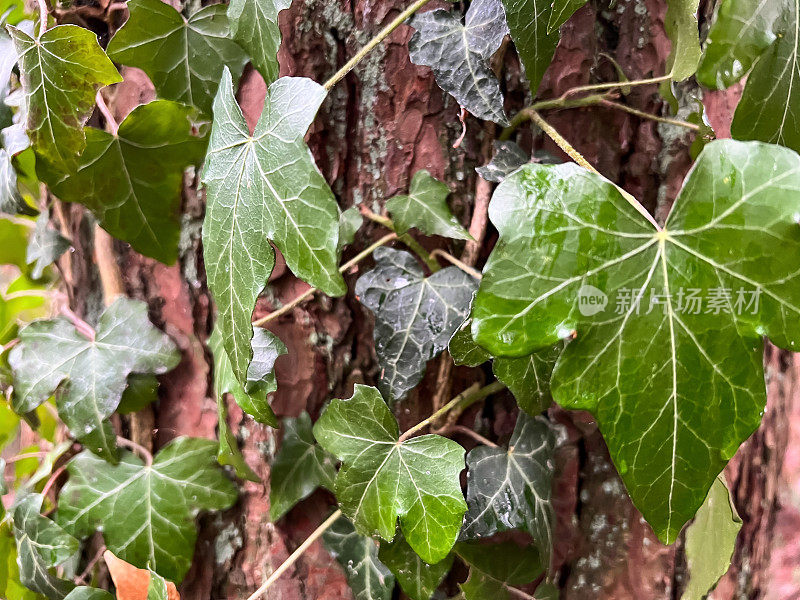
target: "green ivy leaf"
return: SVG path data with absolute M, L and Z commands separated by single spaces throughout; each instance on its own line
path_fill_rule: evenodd
M 157 378 L 153 375 L 132 373 L 127 380 L 127 386 L 124 391 L 116 412 L 123 414 L 127 414 L 140 411 L 154 402 L 158 399 L 158 391 L 159 383 Z
M 292 0 L 230 0 L 227 15 L 230 22 L 231 36 L 251 57 L 253 65 L 261 74 L 268 86 L 278 78 L 279 67 L 277 56 L 281 41 L 281 34 L 278 24 L 278 18 L 280 11 L 289 8 Z
M 390 571 L 378 558 L 378 547 L 372 538 L 360 535 L 349 520 L 341 516 L 323 535 L 323 540 L 328 550 L 340 564 L 344 570 L 355 600 L 391 600 L 395 581 L 394 577 Z
M 231 467 L 239 478 L 250 481 L 259 482 L 260 478 L 247 463 L 238 445 L 238 441 L 228 425 L 227 418 L 228 413 L 224 398 L 217 396 L 218 418 L 218 430 L 219 444 L 217 454 L 217 460 L 220 465 Z
M 277 383 L 274 371 L 274 363 L 280 355 L 286 354 L 287 348 L 275 334 L 263 328 L 255 328 L 252 344 L 253 359 L 247 370 L 246 386 L 242 386 L 233 374 L 230 362 L 223 346 L 222 338 L 218 324 L 208 342 L 214 358 L 214 373 L 215 391 L 219 399 L 226 393 L 231 393 L 238 405 L 258 422 L 278 428 L 278 421 L 269 404 L 267 396 L 277 390 Z
M 102 226 L 115 237 L 131 244 L 134 249 L 143 254 L 169 264 L 176 260 L 180 233 L 180 207 L 184 168 L 202 160 L 206 142 L 192 135 L 191 107 L 167 100 L 157 100 L 137 107 L 120 124 L 117 136 L 96 128 L 85 128 L 87 145 L 78 162 L 77 172 L 67 176 L 45 171 L 41 173 L 54 194 L 64 201 L 81 203 L 91 210 Z
M 212 103 L 224 66 L 230 70 L 237 82 L 248 59 L 239 46 L 230 39 L 230 31 L 225 4 L 216 4 L 201 8 L 187 18 L 169 5 L 157 0 L 131 0 L 128 4 L 130 17 L 109 42 L 107 50 L 110 57 L 123 64 L 140 68 L 148 75 L 160 97 L 197 107 L 202 113 L 211 114 Z
M 17 180 L 17 174 L 12 162 L 12 158 L 5 148 L 0 148 L 0 213 L 11 215 L 21 214 L 30 215 L 35 214 L 35 210 L 30 207 L 25 201 L 19 191 Z
M 151 569 L 149 570 L 150 578 L 147 592 L 147 600 L 169 600 L 169 591 L 166 580 L 157 573 Z
M 559 32 L 554 30 L 548 34 L 548 25 L 551 20 L 553 11 L 552 0 L 502 0 L 510 33 L 524 68 L 533 95 L 535 96 L 542 78 L 553 57 L 559 38 Z
M 580 8 L 586 3 L 586 0 L 553 0 L 552 7 L 549 17 L 547 31 L 548 36 L 556 31 Z
M 44 32 L 38 39 L 20 29 L 8 27 L 19 57 L 20 78 L 27 102 L 27 131 L 36 153 L 54 169 L 70 172 L 77 168 L 79 156 L 87 145 L 82 127 L 93 110 L 96 91 L 101 87 L 122 81 L 121 77 L 99 45 L 93 32 L 74 25 L 59 25 Z
M 351 244 L 354 240 L 356 233 L 363 223 L 363 218 L 357 206 L 353 206 L 342 212 L 339 219 L 339 234 L 338 247 L 340 250 L 345 246 Z
M 490 162 L 483 166 L 475 169 L 478 174 L 487 181 L 500 183 L 500 182 L 520 167 L 530 161 L 528 154 L 519 147 L 515 142 L 509 141 L 493 141 L 494 154 Z
M 508 30 L 499 0 L 474 0 L 465 14 L 465 23 L 461 24 L 461 16 L 458 12 L 439 9 L 415 15 L 410 24 L 416 31 L 408 45 L 411 63 L 431 67 L 438 85 L 457 100 L 459 104 L 478 118 L 493 121 L 504 126 L 509 123 L 503 107 L 503 98 L 499 83 L 491 68 L 489 61 L 499 47 Z
M 447 346 L 449 339 L 467 315 L 471 298 L 476 287 L 476 281 L 456 267 L 444 268 L 426 279 L 420 266 L 409 253 L 381 246 L 374 253 L 376 267 L 359 278 L 354 291 L 360 301 L 376 315 L 374 335 L 377 355 L 382 371 L 379 387 L 387 398 L 397 402 L 418 384 L 424 374 L 427 362 L 441 353 Z
M 667 11 L 664 22 L 665 30 L 671 42 L 671 51 L 667 61 L 667 72 L 671 74 L 672 80 L 681 81 L 691 76 L 696 70 L 701 57 L 701 53 L 697 15 L 700 0 L 667 0 Z
M 98 444 L 106 451 L 115 446 L 114 438 L 98 440 L 96 436 L 111 431 L 105 421 L 118 407 L 130 373 L 162 374 L 177 365 L 180 356 L 173 342 L 151 324 L 147 316 L 147 306 L 142 302 L 120 297 L 101 316 L 98 323 L 95 340 L 89 340 L 76 330 L 73 324 L 63 317 L 31 323 L 20 332 L 20 343 L 11 350 L 9 361 L 14 373 L 15 396 L 11 405 L 18 414 L 30 412 L 56 392 L 59 415 L 79 440 L 93 434 L 91 448 L 96 451 Z
M 424 562 L 408 544 L 402 535 L 398 533 L 392 542 L 381 543 L 378 557 L 391 571 L 395 576 L 403 591 L 412 600 L 430 600 L 433 595 L 451 568 L 455 557 L 452 553 L 438 563 L 431 565 Z
M 681 600 L 702 600 L 714 588 L 721 577 L 728 571 L 735 548 L 738 534 L 742 526 L 742 521 L 735 508 L 724 480 L 719 476 L 713 484 L 705 501 L 697 513 L 693 522 L 686 528 L 686 544 L 685 551 L 689 576 Z
M 552 429 L 544 419 L 530 417 L 521 411 L 507 449 L 479 446 L 467 453 L 467 501 L 468 509 L 459 539 L 466 540 L 485 538 L 510 529 L 520 529 L 530 533 L 544 565 L 549 564 L 554 538 L 555 512 L 551 502 L 553 467 L 552 463 L 555 440 Z
M 124 452 L 119 464 L 113 466 L 84 450 L 68 463 L 69 479 L 59 495 L 58 524 L 82 540 L 97 530 L 102 531 L 106 547 L 121 559 L 140 568 L 151 568 L 169 580 L 180 583 L 190 566 L 197 536 L 194 518 L 200 510 L 224 510 L 233 505 L 237 497 L 236 488 L 215 462 L 216 442 L 198 438 L 177 438 L 164 447 L 155 457 L 152 465 L 148 466 L 130 452 Z
M 303 138 L 326 94 L 323 87 L 305 78 L 281 78 L 270 86 L 264 109 L 252 137 L 234 95 L 230 73 L 225 70 L 214 105 L 214 119 L 204 175 L 207 192 L 207 207 L 203 229 L 204 255 L 209 287 L 220 311 L 218 326 L 236 378 L 244 384 L 251 355 L 252 313 L 256 300 L 266 284 L 275 262 L 271 241 L 280 249 L 290 269 L 299 277 L 331 296 L 340 296 L 347 290 L 338 268 L 338 207 L 332 192 L 314 163 Z
M 435 235 L 466 240 L 471 239 L 470 235 L 453 215 L 445 199 L 450 193 L 449 187 L 444 183 L 432 177 L 428 171 L 421 170 L 416 172 L 412 180 L 408 195 L 395 196 L 386 203 L 386 208 L 393 218 L 396 230 L 399 234 L 403 234 L 413 227 L 428 235 Z
M 18 563 L 20 582 L 33 591 L 43 594 L 52 600 L 62 600 L 75 586 L 72 582 L 59 578 L 51 572 L 51 568 L 63 563 L 79 551 L 79 542 L 66 532 L 53 521 L 40 514 L 43 498 L 40 494 L 28 494 L 18 501 L 12 513 L 14 537 L 17 545 Z
M 283 418 L 283 435 L 280 448 L 272 465 L 270 477 L 270 518 L 272 522 L 277 522 L 296 504 L 310 495 L 320 486 L 333 491 L 336 474 L 335 459 L 316 443 L 313 436 L 311 419 L 307 413 L 303 411 L 298 418 Z
M 460 586 L 466 600 L 515 600 L 519 595 L 509 591 L 509 587 L 524 585 L 535 580 L 543 571 L 542 562 L 534 546 L 521 547 L 510 541 L 498 544 L 484 544 L 473 542 L 463 542 L 456 545 L 455 549 L 460 558 L 470 566 L 469 578 Z
M 456 442 L 436 435 L 425 435 L 400 442 L 397 422 L 377 390 L 368 386 L 356 385 L 354 395 L 348 400 L 334 399 L 313 427 L 313 434 L 322 446 L 341 460 L 343 464 L 336 478 L 335 489 L 342 511 L 352 519 L 359 532 L 368 535 L 376 533 L 386 540 L 394 538 L 398 516 L 401 529 L 411 547 L 427 562 L 433 564 L 445 558 L 456 540 L 466 508 L 459 481 L 459 474 L 464 467 L 464 450 Z
M 102 589 L 85 586 L 79 586 L 74 589 L 66 596 L 65 600 L 115 600 L 115 597 L 107 591 Z
M 54 262 L 71 247 L 71 242 L 57 231 L 49 226 L 49 211 L 45 210 L 37 218 L 35 228 L 28 241 L 26 252 L 26 262 L 32 265 L 31 276 L 34 280 L 41 278 L 45 268 Z
M 0 521 L 0 596 L 6 600 L 41 600 L 46 597 L 23 586 L 20 580 L 17 549 L 10 520 Z
M 562 338 L 575 337 L 558 359 L 551 382 L 554 399 L 567 408 L 590 410 L 596 418 L 631 497 L 662 541 L 672 542 L 703 501 L 717 474 L 759 423 L 765 402 L 762 335 L 789 350 L 800 340 L 796 327 L 800 292 L 792 257 L 800 248 L 796 214 L 800 211 L 800 157 L 790 150 L 763 144 L 718 140 L 707 145 L 684 183 L 663 232 L 657 230 L 612 183 L 573 164 L 525 166 L 498 186 L 490 206 L 490 217 L 501 237 L 486 266 L 473 311 L 473 333 L 477 342 L 497 355 L 521 355 L 548 346 Z M 783 251 L 775 256 L 773 245 L 778 238 Z M 699 310 L 690 293 L 701 295 Z M 629 377 L 628 373 L 646 373 L 649 377 Z

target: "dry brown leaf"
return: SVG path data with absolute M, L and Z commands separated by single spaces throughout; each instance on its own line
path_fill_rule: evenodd
M 119 558 L 107 549 L 103 555 L 113 582 L 116 588 L 117 600 L 147 600 L 150 577 L 150 572 L 145 569 L 139 569 Z M 173 582 L 167 581 L 168 600 L 180 600 L 180 596 Z

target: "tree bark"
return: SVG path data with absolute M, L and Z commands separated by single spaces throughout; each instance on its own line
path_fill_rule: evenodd
M 452 147 L 463 131 L 458 104 L 437 87 L 429 69 L 410 64 L 407 44 L 413 30 L 402 25 L 331 92 L 308 136 L 310 148 L 343 207 L 361 204 L 380 212 L 385 200 L 406 190 L 413 173 L 423 168 L 450 184 L 452 208 L 465 225 L 482 221 L 490 188 L 473 170 L 489 160 L 495 127 L 466 116 L 466 137 L 457 148 Z M 569 432 L 558 453 L 555 497 L 558 511 L 557 582 L 564 598 L 679 598 L 685 575 L 682 542 L 662 547 L 631 504 L 592 418 L 552 407 L 549 415 Z M 788 598 L 800 594 L 790 563 L 800 544 L 800 516 L 794 499 L 800 486 L 800 406 L 797 394 L 800 363 L 788 353 L 767 350 L 769 405 L 761 428 L 738 452 L 726 473 L 744 524 L 731 570 L 713 598 Z M 179 263 L 169 267 L 139 256 L 118 241 L 114 249 L 128 295 L 147 301 L 153 321 L 173 337 L 184 353 L 179 367 L 161 379 L 160 401 L 150 410 L 119 423 L 123 433 L 154 450 L 179 434 L 215 438 L 217 425 L 210 356 L 206 343 L 213 321 L 213 304 L 206 286 L 200 238 L 205 199 L 196 177 L 187 176 L 183 205 L 185 216 Z M 194 565 L 181 588 L 184 600 L 245 599 L 325 517 L 334 498 L 320 491 L 278 523 L 269 522 L 269 466 L 281 434 L 251 421 L 233 402 L 228 402 L 230 424 L 261 483 L 242 483 L 238 506 L 219 517 L 203 517 Z M 271 403 L 279 416 L 296 416 L 305 409 L 315 418 L 326 398 L 349 395 L 355 382 L 375 383 L 378 375 L 372 342 L 372 317 L 351 295 L 337 300 L 318 296 L 268 325 L 290 349 L 277 363 L 278 389 Z M 610 55 L 632 80 L 662 74 L 670 47 L 662 25 L 667 4 L 662 0 L 597 0 L 580 9 L 563 28 L 562 39 L 538 95 L 553 98 L 574 86 L 617 78 Z M 619 111 L 597 107 L 544 115 L 601 173 L 631 192 L 659 217 L 665 215 L 689 167 L 690 135 Z M 280 53 L 281 75 L 307 76 L 323 82 L 407 3 L 385 0 L 297 0 L 280 18 L 284 41 Z M 82 208 L 74 204 L 61 211 L 77 250 L 61 260 L 73 309 L 91 319 L 102 306 L 101 288 L 92 256 L 91 227 Z M 344 572 L 317 542 L 270 591 L 265 598 L 321 600 L 351 598 Z M 448 385 L 455 393 L 486 374 L 480 369 L 456 368 L 440 380 L 438 361 L 432 361 L 422 385 L 397 410 L 402 427 L 428 416 L 436 390 Z M 500 395 L 484 408 L 473 407 L 461 420 L 493 439 L 501 439 L 513 429 L 516 406 L 511 395 Z M 127 67 L 110 103 L 119 121 L 137 104 L 155 96 L 143 73 Z M 279 262 L 255 314 L 261 316 L 308 289 Z M 511 114 L 531 100 L 513 50 L 502 59 L 503 84 Z M 253 127 L 263 105 L 267 88 L 257 72 L 247 69 L 238 94 L 247 121 Z M 706 95 L 705 104 L 719 137 L 728 136 L 737 90 Z M 624 101 L 641 110 L 657 114 L 666 108 L 655 85 L 634 88 Z M 345 259 L 386 232 L 369 223 L 362 228 Z M 544 149 L 564 158 L 552 143 L 529 130 L 519 135 L 527 149 Z M 467 251 L 468 260 L 481 266 L 497 236 L 489 226 L 484 244 Z M 682 111 L 689 110 L 697 90 L 685 83 L 676 87 Z M 368 265 L 345 274 L 349 286 Z M 457 575 L 446 582 L 451 596 L 456 593 Z M 448 249 L 459 256 L 464 245 L 452 241 Z M 422 241 L 447 247 L 447 241 Z

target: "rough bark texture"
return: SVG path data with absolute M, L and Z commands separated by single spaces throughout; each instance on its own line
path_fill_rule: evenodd
M 484 200 L 489 188 L 477 180 L 473 167 L 486 163 L 495 128 L 466 117 L 466 137 L 457 149 L 451 147 L 462 131 L 457 104 L 437 88 L 429 69 L 411 65 L 406 44 L 413 30 L 403 25 L 332 91 L 310 133 L 309 142 L 321 168 L 344 207 L 362 203 L 378 212 L 390 196 L 405 191 L 413 173 L 422 167 L 451 184 L 453 210 L 468 225 L 476 195 Z M 629 500 L 593 421 L 587 415 L 551 408 L 550 417 L 564 425 L 568 434 L 558 454 L 556 493 L 558 511 L 557 580 L 564 598 L 678 598 L 684 573 L 680 542 L 669 548 L 660 545 Z M 783 352 L 768 350 L 769 406 L 761 429 L 741 448 L 727 472 L 744 525 L 733 566 L 713 598 L 788 598 L 800 592 L 792 561 L 800 547 L 800 450 L 800 403 L 798 399 L 799 362 Z M 172 335 L 184 353 L 180 366 L 162 380 L 161 397 L 153 411 L 120 423 L 124 433 L 155 449 L 178 434 L 215 438 L 217 424 L 207 340 L 213 319 L 212 303 L 205 284 L 200 234 L 205 199 L 194 178 L 186 178 L 184 232 L 179 263 L 168 267 L 143 258 L 118 243 L 115 249 L 129 295 L 147 300 L 153 321 Z M 240 503 L 224 515 L 204 519 L 195 562 L 181 590 L 184 600 L 241 599 L 253 591 L 323 519 L 333 499 L 320 492 L 276 524 L 269 521 L 269 464 L 279 441 L 279 434 L 248 419 L 230 402 L 230 424 L 239 438 L 246 458 L 264 482 L 243 484 Z M 374 383 L 377 375 L 372 340 L 372 319 L 351 296 L 343 299 L 315 298 L 270 325 L 290 350 L 277 364 L 278 388 L 272 403 L 279 416 L 295 416 L 306 409 L 315 417 L 326 398 L 350 394 L 354 382 Z M 550 99 L 577 85 L 615 79 L 612 56 L 632 80 L 662 73 L 670 47 L 663 28 L 664 0 L 597 0 L 579 10 L 563 28 L 563 37 L 539 95 Z M 623 186 L 663 219 L 691 163 L 688 148 L 691 138 L 682 132 L 605 107 L 546 114 L 546 118 L 605 175 Z M 322 82 L 407 3 L 387 0 L 299 0 L 280 16 L 285 40 L 280 55 L 281 75 L 304 75 Z M 270 591 L 266 598 L 321 600 L 351 597 L 342 570 L 317 542 Z M 67 206 L 62 212 L 77 251 L 62 260 L 73 309 L 91 318 L 103 303 L 91 253 L 91 228 L 80 206 Z M 503 439 L 513 429 L 515 405 L 511 396 L 502 395 L 462 416 L 462 421 L 494 439 Z M 116 88 L 111 104 L 120 119 L 137 104 L 153 97 L 152 87 L 140 71 L 125 68 L 125 82 Z M 260 316 L 308 289 L 280 264 L 256 312 Z M 437 384 L 438 364 L 432 362 L 422 386 L 397 411 L 403 426 L 428 415 Z M 258 73 L 247 71 L 238 94 L 247 120 L 253 126 L 263 106 L 266 88 Z M 529 100 L 514 51 L 508 51 L 503 64 L 508 110 L 513 113 Z M 721 137 L 728 133 L 737 90 L 705 96 L 709 117 Z M 636 88 L 621 101 L 654 114 L 665 109 L 655 85 Z M 445 384 L 457 391 L 485 375 L 480 369 L 455 368 Z M 523 145 L 560 154 L 553 144 L 527 129 L 518 135 Z M 386 232 L 367 224 L 345 258 Z M 682 114 L 691 109 L 692 86 L 677 86 Z M 483 248 L 469 257 L 480 266 L 495 238 L 490 228 Z M 456 576 L 450 577 L 448 592 L 455 593 Z M 450 250 L 458 255 L 464 248 L 452 243 Z M 351 285 L 358 272 L 350 272 L 346 278 Z

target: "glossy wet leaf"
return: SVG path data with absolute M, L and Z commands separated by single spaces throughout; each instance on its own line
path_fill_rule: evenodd
M 558 360 L 551 381 L 554 400 L 566 407 L 593 412 L 633 501 L 662 540 L 670 543 L 700 506 L 718 473 L 759 423 L 765 402 L 762 335 L 781 347 L 791 349 L 799 342 L 800 287 L 793 258 L 800 249 L 800 230 L 795 219 L 800 209 L 800 156 L 777 146 L 721 140 L 707 144 L 686 180 L 666 223 L 666 233 L 658 232 L 611 183 L 572 164 L 553 166 L 527 165 L 499 185 L 490 204 L 490 217 L 501 236 L 486 266 L 473 311 L 473 333 L 477 342 L 495 354 L 519 356 L 574 336 Z M 780 240 L 781 253 L 775 255 L 775 240 Z
M 470 451 L 467 456 L 467 501 L 468 509 L 460 536 L 461 540 L 486 538 L 510 529 L 520 529 L 530 533 L 544 565 L 549 564 L 551 551 L 554 542 L 555 512 L 551 501 L 555 437 L 551 428 L 544 419 L 531 417 L 520 411 L 515 428 L 507 448 L 479 446 Z
M 468 8 L 463 25 L 459 12 L 439 9 L 416 14 L 410 24 L 416 31 L 408 45 L 411 63 L 431 67 L 438 85 L 456 99 L 460 105 L 477 117 L 504 125 L 508 122 L 503 106 L 503 98 L 499 83 L 489 63 L 508 31 L 500 0 L 475 0 Z
M 457 544 L 455 550 L 458 555 L 470 568 L 468 579 L 460 585 L 465 600 L 514 600 L 520 597 L 516 594 L 509 591 L 509 587 L 521 586 L 534 581 L 544 570 L 542 562 L 534 546 L 521 547 L 510 541 L 497 544 L 483 544 L 476 542 L 464 542 Z
M 109 428 L 103 423 L 118 407 L 130 373 L 163 374 L 178 364 L 180 356 L 173 342 L 149 322 L 146 305 L 142 302 L 120 297 L 100 316 L 94 341 L 87 339 L 64 317 L 33 322 L 20 331 L 20 343 L 13 348 L 9 356 L 9 362 L 14 372 L 15 391 L 12 406 L 20 415 L 33 410 L 56 392 L 59 415 L 79 440 L 93 433 L 91 449 L 96 450 L 99 442 L 106 453 L 116 445 L 114 439 L 105 439 Z M 102 439 L 96 439 L 102 433 Z
M 736 540 L 743 523 L 734 506 L 727 487 L 720 476 L 713 484 L 705 501 L 697 513 L 694 520 L 686 529 L 686 544 L 685 549 L 688 574 L 688 579 L 681 600 L 702 600 L 716 585 L 719 580 L 729 569 L 736 545 Z
M 451 193 L 449 187 L 444 183 L 432 177 L 428 171 L 420 170 L 415 173 L 408 194 L 394 197 L 387 201 L 386 207 L 392 218 L 397 232 L 401 234 L 406 233 L 410 228 L 415 228 L 428 235 L 438 235 L 458 239 L 471 239 L 468 233 L 452 213 L 445 198 Z
M 137 107 L 121 122 L 117 136 L 97 128 L 86 128 L 86 149 L 79 159 L 77 172 L 67 176 L 50 173 L 44 175 L 52 193 L 67 202 L 79 202 L 91 210 L 103 228 L 115 237 L 131 244 L 138 252 L 169 264 L 176 261 L 181 224 L 181 193 L 185 168 L 202 160 L 206 142 L 192 135 L 191 107 L 167 100 L 157 100 Z
M 43 497 L 37 494 L 30 494 L 20 499 L 15 506 L 12 513 L 14 539 L 17 547 L 17 560 L 19 572 L 19 579 L 22 585 L 53 600 L 62 600 L 75 586 L 72 582 L 56 576 L 53 568 L 67 560 L 79 551 L 79 542 L 53 521 L 40 514 Z
M 253 333 L 251 319 L 256 300 L 266 284 L 275 262 L 271 241 L 280 249 L 289 267 L 297 276 L 331 296 L 340 296 L 347 290 L 338 268 L 338 232 L 339 210 L 332 192 L 316 166 L 303 138 L 326 94 L 323 87 L 305 78 L 281 78 L 270 86 L 264 109 L 252 137 L 234 95 L 231 76 L 226 70 L 214 106 L 214 118 L 204 174 L 207 191 L 207 207 L 203 229 L 204 256 L 209 288 L 218 306 L 218 326 L 236 378 L 244 384 L 252 353 L 250 343 Z
M 35 228 L 28 241 L 26 253 L 26 262 L 32 266 L 31 275 L 34 279 L 39 279 L 43 274 L 45 268 L 54 262 L 65 252 L 70 248 L 71 242 L 49 225 L 49 211 L 43 211 L 37 219 Z
M 700 0 L 668 0 L 664 24 L 667 35 L 671 42 L 671 51 L 667 61 L 667 72 L 671 74 L 673 81 L 682 81 L 695 73 L 701 56 L 697 15 Z
M 430 600 L 452 566 L 454 558 L 454 554 L 449 554 L 446 558 L 433 565 L 426 564 L 413 549 L 406 542 L 402 534 L 398 534 L 392 542 L 381 542 L 378 557 L 392 571 L 405 594 L 412 600 Z
M 402 531 L 409 544 L 426 562 L 435 563 L 445 558 L 456 540 L 466 507 L 461 490 L 459 476 L 464 467 L 464 450 L 456 442 L 436 435 L 424 435 L 398 443 L 398 424 L 377 389 L 357 384 L 352 398 L 332 400 L 313 428 L 314 435 L 321 445 L 343 462 L 335 483 L 335 491 L 342 511 L 352 520 L 359 532 L 366 535 L 377 534 L 387 541 L 394 538 L 398 517 Z
M 476 168 L 476 172 L 485 180 L 498 183 L 517 169 L 531 160 L 528 154 L 519 147 L 515 142 L 509 141 L 493 141 L 494 154 L 490 162 L 484 166 Z
M 376 315 L 374 335 L 377 356 L 382 372 L 379 387 L 388 400 L 399 401 L 418 384 L 424 374 L 427 362 L 438 355 L 447 347 L 448 341 L 467 315 L 471 298 L 477 285 L 474 279 L 456 267 L 445 268 L 426 278 L 420 266 L 408 252 L 381 247 L 373 253 L 377 266 L 357 280 L 355 291 L 360 301 Z
M 317 444 L 313 436 L 311 420 L 307 412 L 302 412 L 299 417 L 283 419 L 281 444 L 272 466 L 270 474 L 270 517 L 273 522 L 278 521 L 297 503 L 310 495 L 320 486 L 333 492 L 336 473 L 336 460 Z
M 77 168 L 78 160 L 86 145 L 83 126 L 93 110 L 96 91 L 101 87 L 122 81 L 121 77 L 99 45 L 93 32 L 74 25 L 60 25 L 47 30 L 38 40 L 13 26 L 8 28 L 19 56 L 20 77 L 27 103 L 27 133 L 38 156 L 54 169 L 70 172 Z
M 372 538 L 359 534 L 347 518 L 341 516 L 323 535 L 325 546 L 343 568 L 355 600 L 391 600 L 395 579 L 391 572 L 378 558 L 378 546 Z
M 152 466 L 146 466 L 141 459 L 129 452 L 124 452 L 118 465 L 111 465 L 86 450 L 68 462 L 69 479 L 59 495 L 58 523 L 66 530 L 82 540 L 97 530 L 101 531 L 107 548 L 120 558 L 140 568 L 151 568 L 160 575 L 178 583 L 182 580 L 191 563 L 197 536 L 195 517 L 200 510 L 223 510 L 230 507 L 237 499 L 236 488 L 216 463 L 216 441 L 195 438 L 177 438 L 161 449 L 155 457 Z
M 548 33 L 550 20 L 556 18 L 551 16 L 553 12 L 552 0 L 502 0 L 511 36 L 525 70 L 525 74 L 530 86 L 531 92 L 535 96 L 542 78 L 553 57 L 554 52 L 559 40 L 559 32 L 555 29 Z
M 130 17 L 109 42 L 107 50 L 110 57 L 120 63 L 142 69 L 152 81 L 159 97 L 194 106 L 210 116 L 212 104 L 224 67 L 228 68 L 237 82 L 248 58 L 237 43 L 230 39 L 230 30 L 225 4 L 216 4 L 203 7 L 185 18 L 171 6 L 158 0 L 131 0 L 128 4 Z
M 254 66 L 261 74 L 268 85 L 278 78 L 279 66 L 277 58 L 277 54 L 281 41 L 281 33 L 278 26 L 278 18 L 280 11 L 289 8 L 292 0 L 232 0 L 229 4 L 227 15 L 230 22 L 231 36 L 250 56 Z

